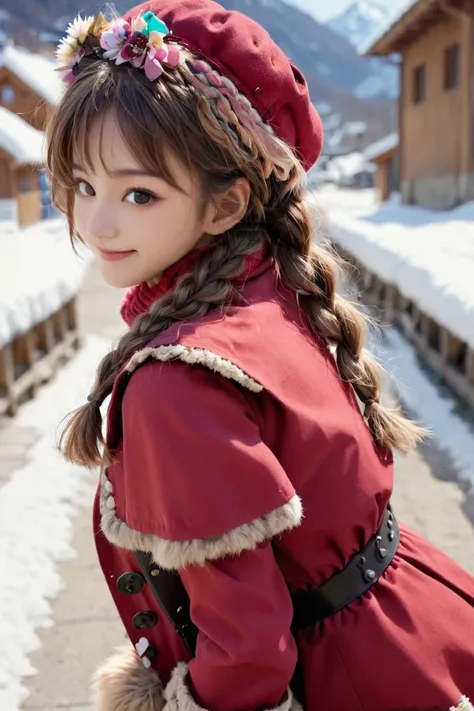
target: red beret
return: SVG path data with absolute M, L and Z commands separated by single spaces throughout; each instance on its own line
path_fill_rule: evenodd
M 321 120 L 310 99 L 307 85 L 303 76 L 261 26 L 241 13 L 227 10 L 212 0 L 150 0 L 131 9 L 124 17 L 128 21 L 139 14 L 151 11 L 164 21 L 175 37 L 215 66 L 222 74 L 232 80 L 242 94 L 246 96 L 262 117 L 288 145 L 292 147 L 306 170 L 310 169 L 319 157 L 322 147 L 323 134 Z

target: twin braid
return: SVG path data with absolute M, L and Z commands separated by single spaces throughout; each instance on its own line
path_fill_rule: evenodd
M 188 77 L 190 82 L 208 101 L 218 119 L 225 124 L 228 130 L 235 131 L 239 140 L 252 155 L 253 160 L 261 159 L 264 177 L 268 179 L 273 172 L 279 181 L 286 181 L 288 177 L 288 153 L 276 136 L 272 127 L 265 122 L 246 96 L 239 92 L 235 84 L 228 78 L 222 75 L 207 62 L 200 59 L 186 61 L 189 72 Z
M 202 318 L 210 309 L 228 304 L 234 288 L 234 281 L 244 270 L 246 257 L 261 247 L 263 236 L 256 238 L 255 232 L 243 232 L 238 235 L 234 234 L 217 242 L 213 250 L 205 253 L 192 272 L 182 277 L 175 288 L 153 303 L 148 312 L 139 316 L 119 343 L 117 350 L 119 358 L 123 361 L 124 353 L 131 356 L 136 348 L 144 345 L 161 332 L 168 329 L 173 323 Z

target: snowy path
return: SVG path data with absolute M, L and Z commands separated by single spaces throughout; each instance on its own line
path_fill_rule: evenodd
M 63 460 L 56 447 L 58 424 L 65 414 L 85 400 L 98 360 L 107 350 L 108 340 L 90 337 L 85 347 L 72 362 L 67 365 L 53 382 L 40 390 L 38 397 L 21 409 L 16 421 L 19 426 L 28 426 L 39 430 L 40 438 L 29 453 L 29 463 L 0 488 L 0 567 L 2 571 L 2 584 L 0 588 L 0 710 L 5 711 L 17 711 L 24 696 L 20 678 L 34 672 L 26 656 L 38 648 L 39 641 L 34 630 L 51 624 L 51 601 L 61 591 L 61 581 L 57 571 L 57 563 L 73 556 L 74 552 L 70 545 L 73 533 L 73 520 L 83 499 L 88 496 L 97 478 L 86 470 L 68 465 Z

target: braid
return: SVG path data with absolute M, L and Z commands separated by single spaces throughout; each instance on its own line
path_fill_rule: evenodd
M 289 197 L 267 213 L 267 221 L 274 248 L 275 256 L 284 284 L 298 293 L 300 302 L 308 315 L 312 330 L 331 346 L 335 346 L 335 354 L 338 370 L 342 379 L 352 385 L 357 396 L 365 407 L 364 416 L 374 441 L 381 446 L 406 452 L 414 448 L 416 444 L 426 433 L 417 423 L 408 421 L 398 409 L 388 409 L 380 404 L 382 368 L 364 348 L 367 332 L 368 320 L 356 306 L 335 292 L 342 275 L 341 261 L 329 247 L 317 244 L 313 240 L 312 220 L 308 204 L 303 199 L 303 190 L 294 190 Z
M 211 251 L 204 253 L 201 259 L 194 267 L 193 272 L 183 276 L 174 290 L 155 301 L 148 312 L 139 316 L 119 342 L 116 348 L 104 357 L 98 368 L 95 383 L 90 394 L 88 403 L 74 412 L 61 435 L 60 446 L 65 456 L 69 461 L 89 467 L 95 467 L 103 461 L 111 461 L 112 457 L 105 446 L 102 429 L 101 405 L 111 392 L 116 378 L 122 371 L 134 353 L 145 346 L 155 337 L 175 323 L 204 317 L 208 312 L 231 302 L 236 296 L 233 280 L 242 273 L 245 265 L 245 257 L 255 252 L 262 245 L 263 235 L 248 230 L 243 233 L 237 230 L 222 238 Z
M 310 212 L 304 200 L 306 189 L 304 171 L 290 147 L 279 138 L 232 82 L 201 59 L 183 49 L 185 60 L 179 67 L 164 74 L 160 82 L 151 85 L 144 77 L 134 76 L 135 69 L 126 72 L 108 62 L 91 64 L 69 91 L 49 129 L 49 137 L 64 148 L 49 153 L 49 166 L 57 167 L 69 191 L 66 203 L 71 233 L 74 234 L 72 177 L 68 171 L 78 136 L 85 137 L 98 114 L 110 110 L 111 96 L 115 96 L 113 108 L 129 131 L 131 152 L 143 155 L 144 164 L 151 173 L 156 161 L 166 168 L 165 146 L 200 176 L 205 201 L 230 187 L 237 177 L 243 177 L 250 183 L 251 193 L 247 214 L 240 224 L 218 239 L 211 250 L 205 251 L 191 272 L 180 279 L 175 289 L 154 302 L 148 312 L 139 316 L 115 348 L 101 361 L 88 404 L 74 412 L 62 435 L 60 444 L 67 459 L 92 468 L 111 456 L 103 440 L 100 406 L 111 392 L 115 381 L 135 352 L 176 323 L 203 318 L 211 310 L 224 307 L 237 297 L 233 281 L 244 269 L 245 257 L 260 247 L 267 230 L 282 282 L 296 293 L 314 332 L 334 348 L 340 377 L 351 385 L 364 406 L 368 428 L 377 444 L 406 451 L 412 448 L 424 433 L 418 425 L 407 421 L 399 411 L 387 409 L 380 404 L 381 369 L 364 349 L 367 321 L 356 307 L 336 293 L 340 268 L 339 260 L 327 248 L 314 244 Z M 60 196 L 62 192 L 59 181 L 55 179 L 52 193 Z M 78 106 L 89 106 L 88 111 L 78 111 Z M 84 132 L 76 131 L 77 122 Z
M 268 179 L 272 173 L 281 181 L 286 181 L 288 177 L 288 152 L 286 147 L 275 135 L 271 126 L 267 124 L 245 96 L 239 92 L 234 83 L 228 78 L 222 75 L 203 59 L 187 60 L 187 66 L 189 70 L 189 81 L 198 91 L 201 95 L 205 96 L 218 120 L 228 128 L 234 129 L 240 141 L 251 154 L 254 161 L 260 158 L 264 178 Z

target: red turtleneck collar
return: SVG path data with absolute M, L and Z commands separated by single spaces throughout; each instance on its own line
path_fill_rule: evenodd
M 174 288 L 179 278 L 185 274 L 191 272 L 197 258 L 210 247 L 206 247 L 191 252 L 166 270 L 157 284 L 151 285 L 147 282 L 139 284 L 128 289 L 123 299 L 120 314 L 129 327 L 140 314 L 146 313 L 152 304 L 159 298 Z M 247 280 L 261 271 L 261 267 L 269 261 L 266 248 L 262 247 L 259 251 L 252 255 L 246 256 L 245 267 L 242 273 L 235 281 L 240 283 Z

